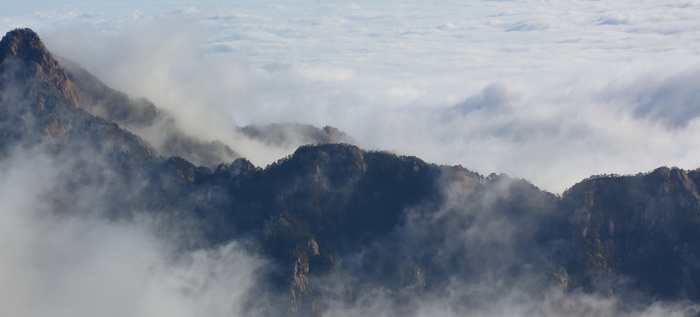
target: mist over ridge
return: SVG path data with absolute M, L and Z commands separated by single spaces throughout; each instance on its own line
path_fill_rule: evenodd
M 0 291 L 15 299 L 2 312 L 36 317 L 50 311 L 60 314 L 151 315 L 311 315 L 315 316 L 373 314 L 420 316 L 430 314 L 450 316 L 561 315 L 695 316 L 698 312 L 700 266 L 697 260 L 700 203 L 699 172 L 665 167 L 632 176 L 603 175 L 587 178 L 559 196 L 541 190 L 528 181 L 501 174 L 481 175 L 463 167 L 431 164 L 415 157 L 365 150 L 343 142 L 300 146 L 290 155 L 262 168 L 241 157 L 209 167 L 195 164 L 182 157 L 214 158 L 226 145 L 197 140 L 181 132 L 173 121 L 164 125 L 157 118 L 164 115 L 154 104 L 113 90 L 79 67 L 55 60 L 32 29 L 15 29 L 0 40 L 0 112 L 0 171 L 4 174 L 0 195 L 5 225 L 0 273 L 10 281 Z M 241 132 L 272 146 L 286 144 L 286 131 L 297 130 L 319 138 L 348 138 L 338 130 L 290 124 L 242 127 Z M 138 134 L 148 128 L 177 141 L 166 153 Z M 78 310 L 71 302 L 87 297 L 91 304 Z M 493 99 L 501 88 L 492 86 L 483 99 Z M 479 107 L 481 98 L 465 102 L 463 107 Z M 26 304 L 37 301 L 47 304 L 40 307 Z
M 0 309 L 2 315 L 42 316 L 49 312 L 59 315 L 212 316 L 354 316 L 359 315 L 430 316 L 693 316 L 698 314 L 698 212 L 700 205 L 695 147 L 696 117 L 694 3 L 646 3 L 619 11 L 625 4 L 573 3 L 574 11 L 557 4 L 544 8 L 530 2 L 476 2 L 460 6 L 407 3 L 304 4 L 272 3 L 153 10 L 76 13 L 47 12 L 19 17 L 38 29 L 51 54 L 30 29 L 7 33 L 30 42 L 35 54 L 2 51 L 0 86 L 0 203 L 3 217 L 0 268 L 0 293 L 12 300 Z M 83 308 L 70 303 L 88 300 Z
M 16 18 L 27 23 L 8 24 L 7 28 L 35 24 L 53 51 L 80 63 L 111 86 L 135 96 L 144 96 L 172 113 L 185 133 L 205 139 L 219 139 L 229 146 L 238 141 L 236 131 L 210 126 L 230 127 L 295 121 L 320 127 L 330 125 L 350 134 L 361 147 L 419 156 L 434 163 L 464 165 L 484 174 L 503 172 L 530 180 L 541 187 L 559 194 L 574 182 L 593 174 L 630 174 L 664 165 L 695 169 L 694 147 L 696 130 L 692 81 L 697 72 L 697 30 L 693 17 L 699 7 L 691 3 L 572 2 L 546 6 L 526 1 L 499 2 L 490 1 L 429 3 L 357 2 L 351 4 L 270 2 L 253 4 L 158 6 L 146 3 L 140 8 L 114 6 L 110 12 L 99 6 L 76 7 L 71 13 L 45 11 Z M 292 146 L 284 151 L 250 151 L 244 155 L 262 167 L 294 151 Z M 465 105 L 489 94 L 493 97 L 480 107 Z M 671 91 L 678 94 L 667 103 L 665 98 Z

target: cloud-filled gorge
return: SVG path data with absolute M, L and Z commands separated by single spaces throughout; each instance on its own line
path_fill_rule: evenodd
M 16 30 L 0 46 L 0 315 L 15 316 L 488 316 L 694 316 L 700 312 L 700 162 L 699 95 L 700 3 L 663 1 L 623 2 L 444 1 L 437 3 L 381 1 L 331 2 L 195 3 L 125 5 L 75 2 L 70 8 L 59 4 L 39 6 L 29 1 L 0 14 L 0 30 L 29 27 L 35 31 Z

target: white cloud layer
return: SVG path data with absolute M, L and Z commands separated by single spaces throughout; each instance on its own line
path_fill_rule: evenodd
M 0 29 L 34 28 L 54 53 L 76 61 L 110 85 L 137 97 L 146 97 L 174 114 L 181 128 L 204 139 L 220 139 L 261 165 L 276 160 L 294 149 L 263 148 L 236 134 L 235 125 L 296 121 L 320 126 L 333 125 L 350 134 L 362 147 L 418 156 L 430 162 L 461 165 L 481 173 L 500 172 L 528 179 L 542 188 L 557 192 L 594 173 L 640 173 L 662 165 L 700 168 L 700 94 L 696 83 L 700 76 L 700 4 L 696 1 L 577 1 L 555 2 L 523 1 L 357 1 L 311 1 L 126 3 L 66 2 L 61 4 L 32 1 L 9 5 L 0 14 Z M 258 269 L 263 264 L 234 243 L 215 250 L 196 252 L 173 259 L 169 244 L 152 235 L 147 223 L 116 223 L 93 217 L 78 218 L 50 215 L 43 204 L 58 170 L 46 156 L 23 154 L 22 159 L 7 158 L 0 165 L 0 286 L 1 316 L 202 316 L 241 315 Z M 531 315 L 553 316 L 570 315 L 603 316 L 624 314 L 617 301 L 592 295 L 566 295 L 554 290 L 535 300 L 518 293 L 470 313 L 476 316 Z M 456 285 L 455 298 L 438 298 L 416 303 L 415 315 L 462 316 L 458 303 L 462 285 Z M 330 306 L 329 316 L 381 315 L 392 309 L 380 297 L 367 296 L 356 306 Z M 658 303 L 632 312 L 643 316 L 680 315 L 694 307 Z
M 149 3 L 138 5 L 80 4 L 71 8 L 18 6 L 0 19 L 0 27 L 7 29 L 26 26 L 35 28 L 54 52 L 77 61 L 111 85 L 135 96 L 142 96 L 173 112 L 184 129 L 205 138 L 218 138 L 235 147 L 239 140 L 231 126 L 288 121 L 335 126 L 353 136 L 362 147 L 418 156 L 432 162 L 461 165 L 482 173 L 501 172 L 529 179 L 538 186 L 557 192 L 594 173 L 636 173 L 664 165 L 698 168 L 697 99 L 693 81 L 699 74 L 700 30 L 700 3 L 689 1 L 542 2 L 534 1 L 444 1 L 436 2 L 362 1 L 351 4 L 327 1 L 272 1 L 251 3 L 183 2 L 167 5 Z M 271 163 L 284 153 L 250 147 L 241 151 L 259 164 Z
M 248 254 L 236 241 L 216 249 L 191 252 L 173 252 L 175 245 L 156 236 L 149 221 L 108 221 L 92 210 L 86 213 L 75 210 L 65 213 L 53 214 L 49 205 L 55 200 L 52 190 L 66 163 L 42 155 L 40 151 L 27 150 L 3 159 L 0 168 L 0 275 L 0 315 L 7 316 L 243 316 L 250 291 L 254 289 L 257 273 L 264 263 L 259 259 Z M 80 202 L 70 206 L 80 208 Z

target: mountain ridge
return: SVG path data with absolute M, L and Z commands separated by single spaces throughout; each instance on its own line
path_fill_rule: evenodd
M 126 127 L 148 126 L 159 120 L 159 110 L 149 101 L 132 101 L 127 95 L 110 88 L 74 64 L 68 72 L 50 54 L 31 29 L 10 30 L 0 42 L 0 148 L 4 156 L 28 148 L 39 148 L 56 162 L 61 176 L 46 203 L 57 213 L 88 213 L 98 209 L 111 219 L 126 219 L 148 213 L 182 243 L 181 249 L 206 249 L 244 240 L 252 251 L 270 261 L 271 267 L 259 283 L 264 289 L 288 299 L 277 315 L 322 315 L 336 299 L 348 304 L 361 303 L 364 297 L 381 292 L 396 308 L 409 307 L 412 301 L 431 296 L 448 296 L 453 286 L 478 286 L 463 294 L 465 307 L 501 298 L 525 284 L 538 291 L 554 286 L 568 293 L 612 294 L 621 298 L 700 302 L 700 172 L 663 167 L 644 174 L 594 177 L 581 181 L 558 196 L 542 190 L 528 181 L 495 174 L 484 176 L 462 167 L 431 164 L 415 157 L 365 150 L 345 142 L 299 146 L 292 154 L 262 169 L 236 154 L 225 160 L 215 154 L 219 149 L 174 135 L 179 146 L 170 146 L 171 155 L 164 156 Z M 274 144 L 285 137 L 285 129 L 273 125 L 271 130 L 247 128 L 248 132 Z M 320 138 L 343 133 L 329 128 Z M 199 163 L 187 158 L 200 154 Z

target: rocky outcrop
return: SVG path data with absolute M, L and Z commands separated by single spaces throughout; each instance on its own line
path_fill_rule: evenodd
M 30 29 L 16 29 L 7 33 L 0 42 L 0 71 L 3 75 L 1 87 L 7 87 L 12 84 L 23 86 L 27 86 L 26 94 L 35 99 L 36 111 L 40 113 L 45 111 L 56 102 L 65 103 L 75 107 L 87 104 L 87 98 L 69 78 L 68 74 L 53 57 L 45 47 L 35 32 Z M 53 102 L 54 98 L 59 99 Z
M 17 29 L 7 33 L 0 41 L 0 88 L 3 97 L 0 101 L 0 129 L 4 135 L 8 136 L 0 147 L 5 152 L 18 145 L 34 146 L 49 138 L 51 147 L 56 153 L 74 151 L 79 148 L 97 153 L 106 153 L 105 158 L 112 164 L 131 168 L 154 159 L 153 149 L 137 136 L 102 118 L 93 116 L 83 109 L 89 104 L 89 98 L 69 77 L 67 73 L 46 49 L 35 32 L 29 29 Z
M 689 172 L 676 168 L 662 167 L 649 173 L 632 176 L 613 176 L 592 178 L 576 185 L 564 194 L 563 201 L 569 213 L 573 232 L 572 237 L 579 251 L 579 258 L 572 270 L 576 272 L 575 277 L 586 287 L 604 284 L 610 292 L 621 291 L 628 287 L 640 290 L 651 296 L 666 299 L 686 298 L 696 300 L 700 299 L 697 289 L 700 276 L 700 251 L 700 223 L 697 218 L 700 213 L 700 196 L 697 189 L 696 172 Z

